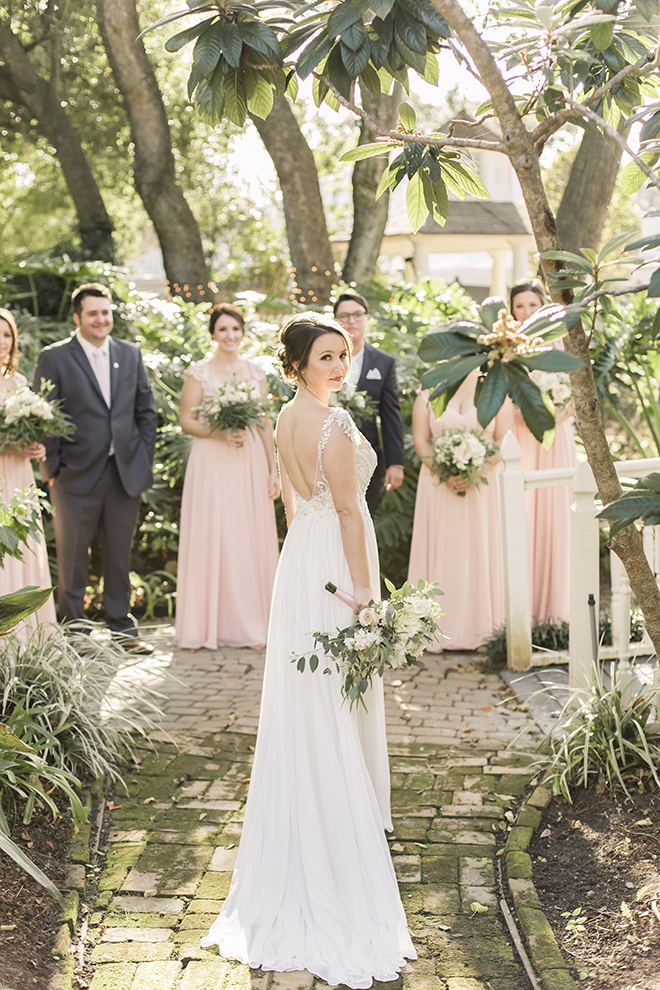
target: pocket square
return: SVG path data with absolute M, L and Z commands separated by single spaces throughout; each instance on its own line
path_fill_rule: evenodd
M 366 379 L 381 380 L 382 376 L 378 368 L 373 368 L 368 371 L 366 375 Z

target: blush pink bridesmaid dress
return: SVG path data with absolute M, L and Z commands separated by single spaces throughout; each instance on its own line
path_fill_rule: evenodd
M 487 473 L 488 483 L 470 487 L 461 497 L 434 476 L 426 465 L 422 465 L 417 491 L 410 556 L 408 582 L 415 583 L 420 579 L 438 582 L 445 595 L 439 600 L 444 613 L 440 625 L 449 638 L 440 640 L 433 652 L 441 652 L 443 648 L 471 651 L 477 648 L 504 620 L 504 594 L 498 466 L 491 466 Z M 474 381 L 467 380 L 438 420 L 428 406 L 429 427 L 433 440 L 446 432 L 464 429 L 481 431 L 474 405 L 461 413 L 459 404 L 464 389 L 474 388 Z M 511 416 L 510 407 L 505 418 L 501 412 L 483 432 L 490 442 L 500 442 Z
M 28 547 L 23 549 L 23 561 L 6 556 L 0 571 L 0 595 L 9 594 L 27 586 L 46 588 L 52 586 L 45 543 L 43 537 L 37 540 L 28 540 Z M 0 500 L 8 502 L 18 490 L 25 490 L 35 483 L 32 462 L 12 449 L 8 448 L 0 452 Z M 33 628 L 37 624 L 56 621 L 54 601 L 52 595 L 36 614 L 24 621 Z M 0 388 L 3 392 L 27 385 L 25 377 L 17 373 L 10 378 L 0 377 Z M 24 634 L 24 623 L 18 626 L 19 636 Z
M 532 616 L 539 621 L 569 619 L 569 532 L 572 495 L 569 484 L 526 491 L 526 514 L 530 575 Z M 534 437 L 526 426 L 520 412 L 515 410 L 514 431 L 522 450 L 521 468 L 523 472 L 577 466 L 577 460 L 572 417 L 565 412 L 558 410 L 555 440 L 547 451 Z
M 278 557 L 278 542 L 273 500 L 268 495 L 269 470 L 264 446 L 256 430 L 249 432 L 242 448 L 236 448 L 217 438 L 194 438 L 186 470 L 183 490 L 177 583 L 176 641 L 179 647 L 200 648 L 259 646 L 266 643 L 271 598 Z M 208 361 L 192 364 L 188 372 L 200 382 L 204 395 L 211 395 L 220 383 L 212 377 Z M 250 376 L 261 385 L 266 375 L 255 362 L 247 361 Z

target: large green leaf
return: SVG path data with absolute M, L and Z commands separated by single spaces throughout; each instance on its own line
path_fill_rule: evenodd
M 307 77 L 329 53 L 335 43 L 334 38 L 326 32 L 324 32 L 312 41 L 305 49 L 297 63 L 296 68 L 299 76 L 303 79 Z
M 226 72 L 224 83 L 225 91 L 225 113 L 229 120 L 230 120 L 238 126 L 243 126 L 247 116 L 247 99 L 245 89 L 245 81 L 241 71 L 233 69 Z
M 173 36 L 166 41 L 164 46 L 166 51 L 173 53 L 178 51 L 192 40 L 196 38 L 210 27 L 213 22 L 214 18 L 210 18 L 199 23 Z
M 232 23 L 227 23 L 223 25 L 220 37 L 222 52 L 229 66 L 235 70 L 239 67 L 243 44 L 240 31 L 237 24 Z
M 424 191 L 422 180 L 420 175 L 417 173 L 409 178 L 406 193 L 406 203 L 408 219 L 412 229 L 413 233 L 416 233 L 426 220 L 429 212 Z
M 25 753 L 35 753 L 35 750 L 23 742 L 9 726 L 0 722 L 0 750 L 12 750 Z M 31 712 L 35 711 L 31 708 Z
M 4 832 L 0 831 L 0 849 L 8 855 L 27 873 L 40 883 L 57 902 L 64 908 L 64 898 L 56 886 L 36 865 L 16 843 L 8 836 Z
M 390 13 L 382 21 L 379 17 L 375 17 L 370 27 L 369 38 L 370 36 L 371 59 L 373 64 L 377 70 L 382 70 L 387 60 L 393 41 L 393 19 Z M 382 87 L 387 91 L 387 86 Z
M 451 35 L 451 29 L 434 5 L 428 0 L 399 0 L 399 6 L 420 21 L 433 33 L 442 38 L 449 38 Z
M 474 354 L 478 352 L 483 352 L 483 348 L 474 337 L 454 331 L 435 331 L 423 338 L 418 349 L 418 354 L 421 360 L 428 364 L 434 363 L 458 356 Z
M 582 308 L 580 304 L 572 304 L 567 307 L 556 305 L 545 306 L 538 310 L 521 325 L 521 330 L 529 336 L 539 336 L 548 341 L 558 338 L 573 330 L 580 320 Z
M 648 297 L 653 298 L 660 297 L 660 267 L 653 272 L 651 277 L 647 293 Z
M 482 354 L 458 357 L 442 362 L 425 372 L 422 379 L 423 388 L 429 388 L 433 390 L 432 397 L 442 394 L 448 389 L 461 384 L 470 372 L 474 370 L 486 361 L 486 355 Z
M 387 141 L 389 142 L 378 142 L 361 145 L 346 152 L 341 156 L 340 161 L 347 161 L 345 162 L 357 161 L 381 155 L 382 156 L 388 155 L 390 150 L 401 146 L 396 143 Z
M 660 493 L 652 489 L 648 483 L 650 478 L 660 480 L 660 475 L 652 474 L 641 480 L 635 488 L 621 496 L 618 500 L 605 507 L 598 515 L 602 518 L 612 520 L 611 531 L 612 536 L 640 519 L 647 525 L 657 525 L 660 518 Z M 643 481 L 647 484 L 642 487 Z
M 612 43 L 614 36 L 614 26 L 613 21 L 608 23 L 603 22 L 593 25 L 590 32 L 592 42 L 599 51 L 604 51 L 608 49 Z
M 399 105 L 398 114 L 400 120 L 407 132 L 411 133 L 415 130 L 416 124 L 416 114 L 413 108 L 410 104 L 404 102 Z
M 479 313 L 482 321 L 487 329 L 491 331 L 493 326 L 498 319 L 501 309 L 508 311 L 508 305 L 504 300 L 496 296 L 492 296 L 485 299 L 479 309 Z
M 368 6 L 368 4 L 357 3 L 350 0 L 343 0 L 331 13 L 328 19 L 327 26 L 327 31 L 334 39 L 352 25 L 361 20 L 364 12 Z
M 441 154 L 441 163 L 445 180 L 450 189 L 462 198 L 467 194 L 480 198 L 490 199 L 490 193 L 476 173 L 455 160 L 448 161 Z
M 371 0 L 369 6 L 376 18 L 384 18 L 391 10 L 394 5 L 395 0 Z
M 227 66 L 225 60 L 221 59 L 210 79 L 205 78 L 200 81 L 195 94 L 195 104 L 202 119 L 211 124 L 217 124 L 222 120 L 224 111 L 225 93 L 224 81 Z
M 636 162 L 630 161 L 622 170 L 619 179 L 620 186 L 623 193 L 627 195 L 631 195 L 641 189 L 648 180 L 647 176 L 639 167 Z M 657 152 L 645 152 L 639 156 L 649 167 L 654 168 L 660 157 Z
M 54 589 L 40 589 L 35 586 L 28 586 L 15 592 L 0 596 L 0 635 L 4 635 L 12 629 L 21 621 L 38 610 L 49 598 Z
M 404 45 L 414 53 L 423 56 L 425 61 L 427 49 L 427 38 L 425 25 L 401 5 L 397 5 L 394 15 L 395 39 L 402 41 Z
M 518 407 L 528 428 L 539 442 L 543 443 L 545 434 L 555 428 L 555 419 L 553 414 L 546 404 L 545 396 L 531 379 L 525 370 L 511 363 L 502 366 L 507 379 L 509 393 Z
M 366 42 L 368 50 L 369 46 L 367 32 L 364 26 L 361 22 L 357 22 L 347 28 L 341 35 L 340 39 L 343 45 L 356 51 L 364 46 Z
M 221 41 L 222 25 L 218 23 L 215 23 L 198 38 L 193 50 L 193 60 L 196 64 L 203 75 L 208 77 L 214 70 L 217 65 L 222 53 L 222 45 Z
M 349 76 L 355 78 L 359 76 L 367 66 L 370 59 L 370 45 L 367 39 L 359 49 L 353 49 L 345 44 L 342 37 L 340 44 L 340 50 L 343 63 Z
M 578 357 L 563 350 L 553 348 L 543 352 L 520 355 L 516 360 L 531 370 L 540 370 L 548 372 L 568 372 L 584 366 L 584 362 Z
M 261 119 L 266 119 L 270 113 L 272 109 L 274 101 L 274 92 L 272 87 L 268 81 L 256 70 L 249 68 L 246 71 L 246 83 L 247 101 L 249 112 Z
M 277 36 L 270 26 L 262 22 L 254 20 L 244 20 L 237 23 L 238 31 L 244 43 L 279 63 L 283 60 Z
M 422 78 L 432 86 L 437 86 L 439 81 L 439 66 L 437 57 L 433 52 L 429 51 L 426 56 L 426 66 Z
M 492 366 L 478 382 L 475 392 L 475 404 L 479 423 L 483 429 L 489 424 L 499 411 L 507 395 L 507 379 L 500 362 L 495 362 Z

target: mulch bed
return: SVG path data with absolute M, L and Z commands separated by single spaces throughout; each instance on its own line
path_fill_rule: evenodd
M 0 852 L 0 987 L 4 990 L 28 990 L 33 987 L 44 990 L 57 970 L 51 951 L 60 925 L 60 908 L 47 891 L 6 854 Z M 53 882 L 62 889 L 71 827 L 63 817 L 54 822 L 51 812 L 36 809 L 30 825 L 14 825 L 12 838 Z
M 534 882 L 545 913 L 567 962 L 573 965 L 573 976 L 585 990 L 660 990 L 660 794 L 655 786 L 640 793 L 629 786 L 633 797 L 627 798 L 622 792 L 612 793 L 602 786 L 574 792 L 572 805 L 556 797 L 547 810 L 529 851 L 532 857 Z

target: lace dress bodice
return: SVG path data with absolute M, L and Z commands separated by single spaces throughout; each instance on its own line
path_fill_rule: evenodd
M 330 412 L 323 425 L 319 439 L 317 460 L 316 479 L 312 497 L 306 501 L 295 489 L 296 518 L 310 517 L 329 518 L 337 516 L 330 489 L 323 467 L 323 456 L 328 442 L 337 431 L 342 430 L 356 446 L 358 486 L 358 494 L 363 514 L 368 512 L 365 496 L 366 491 L 377 464 L 377 457 L 372 447 L 360 432 L 347 411 L 343 408 L 335 407 Z

